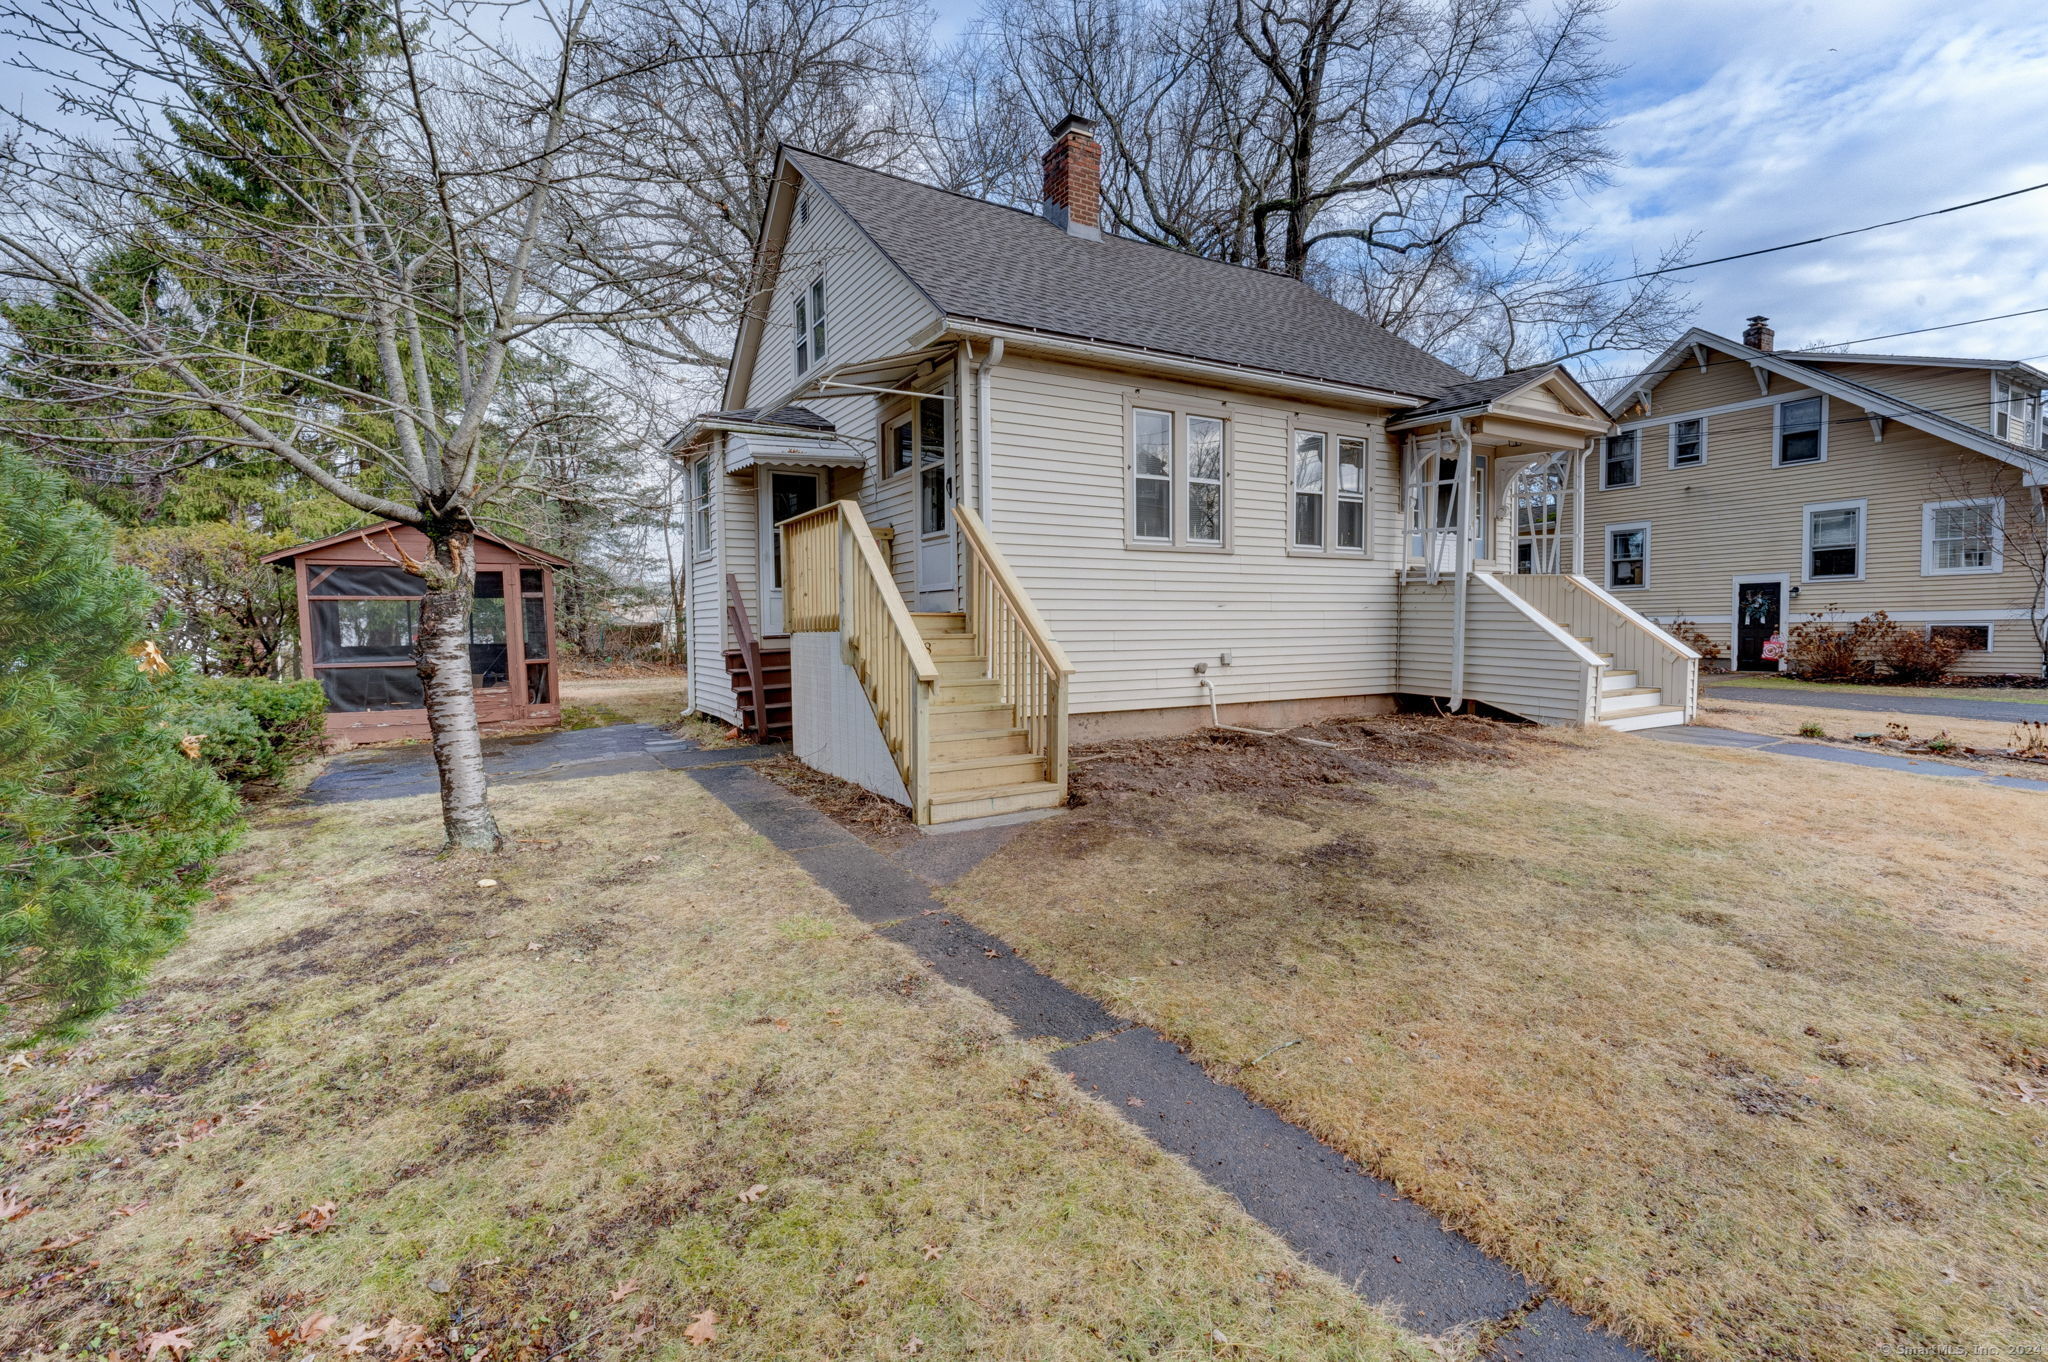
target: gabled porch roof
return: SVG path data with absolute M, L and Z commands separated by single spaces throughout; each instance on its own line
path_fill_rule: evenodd
M 1389 432 L 1421 432 L 1460 421 L 1476 443 L 1491 445 L 1525 445 L 1547 448 L 1577 448 L 1611 428 L 1613 422 L 1599 402 L 1563 366 L 1554 364 L 1533 367 L 1455 385 L 1438 398 L 1389 422 Z

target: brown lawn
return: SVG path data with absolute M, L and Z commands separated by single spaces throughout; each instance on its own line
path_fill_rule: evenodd
M 1088 805 L 1031 829 L 951 892 L 957 906 L 1052 973 L 1179 1039 L 1211 1068 L 1348 1151 L 1583 1308 L 1682 1359 L 1869 1359 L 1901 1346 L 2048 1346 L 2048 802 L 2042 795 L 1618 736 L 1512 732 L 1477 721 L 1387 720 L 1320 728 L 1354 770 L 1284 740 L 1186 741 L 1081 754 Z M 1285 780 L 1258 778 L 1261 746 Z
M 0 1072 L 0 1188 L 30 1211 L 0 1224 L 0 1357 L 139 1360 L 146 1333 L 174 1331 L 199 1359 L 440 1356 L 538 1362 L 567 1358 L 841 1359 L 1410 1358 L 1426 1354 L 1330 1278 L 1307 1268 L 1233 1205 L 1070 1084 L 980 1001 L 937 981 L 900 948 L 872 936 L 806 875 L 680 775 L 656 773 L 505 788 L 497 799 L 519 846 L 504 858 L 437 860 L 431 798 L 266 812 L 186 944 L 163 965 L 151 989 L 77 1046 L 36 1049 Z M 685 1342 L 698 1320 L 718 1336 L 700 1351 Z

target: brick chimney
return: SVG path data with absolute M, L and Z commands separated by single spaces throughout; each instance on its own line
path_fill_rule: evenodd
M 1753 316 L 1748 319 L 1748 325 L 1742 336 L 1742 343 L 1752 349 L 1769 352 L 1774 348 L 1774 331 L 1768 324 L 1768 318 L 1764 316 Z
M 1071 235 L 1090 240 L 1100 240 L 1100 148 L 1093 135 L 1094 122 L 1077 115 L 1068 115 L 1053 131 L 1053 141 L 1043 158 L 1043 212 L 1049 220 Z

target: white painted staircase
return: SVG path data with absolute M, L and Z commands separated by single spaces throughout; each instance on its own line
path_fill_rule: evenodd
M 1012 705 L 1003 700 L 982 640 L 969 629 L 965 613 L 922 613 L 911 616 L 940 673 L 930 709 L 929 821 L 934 824 L 1061 806 L 1064 790 L 1048 777 L 1046 757 L 1032 753 L 1029 734 Z
M 1615 668 L 1613 654 L 1599 651 L 1592 637 L 1577 636 L 1577 641 L 1594 651 L 1603 664 L 1599 679 L 1597 720 L 1601 726 L 1618 731 L 1630 731 L 1684 724 L 1687 720 L 1684 705 L 1668 704 L 1661 688 L 1640 685 L 1640 672 Z

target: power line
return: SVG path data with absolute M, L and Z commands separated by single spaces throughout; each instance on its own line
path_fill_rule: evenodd
M 2048 313 L 2048 305 L 2009 313 L 1834 343 L 1838 346 L 1847 346 L 1934 332 L 2029 315 Z M 1769 352 L 1782 357 L 1794 357 L 1801 360 L 1824 361 L 1836 351 L 1814 351 Z M 1575 375 L 1581 383 L 1601 382 L 1636 376 L 1641 370 L 1633 370 L 1628 372 L 1593 375 Z M 1708 365 L 1753 362 L 1743 357 L 1709 360 Z M 2034 355 L 2027 359 L 2044 358 L 2048 355 Z
M 1843 230 L 1805 239 L 1690 263 L 1666 267 L 1600 281 L 1596 286 L 1644 279 L 1793 249 L 1955 212 L 2048 188 L 2048 181 L 2038 184 L 1874 224 Z

